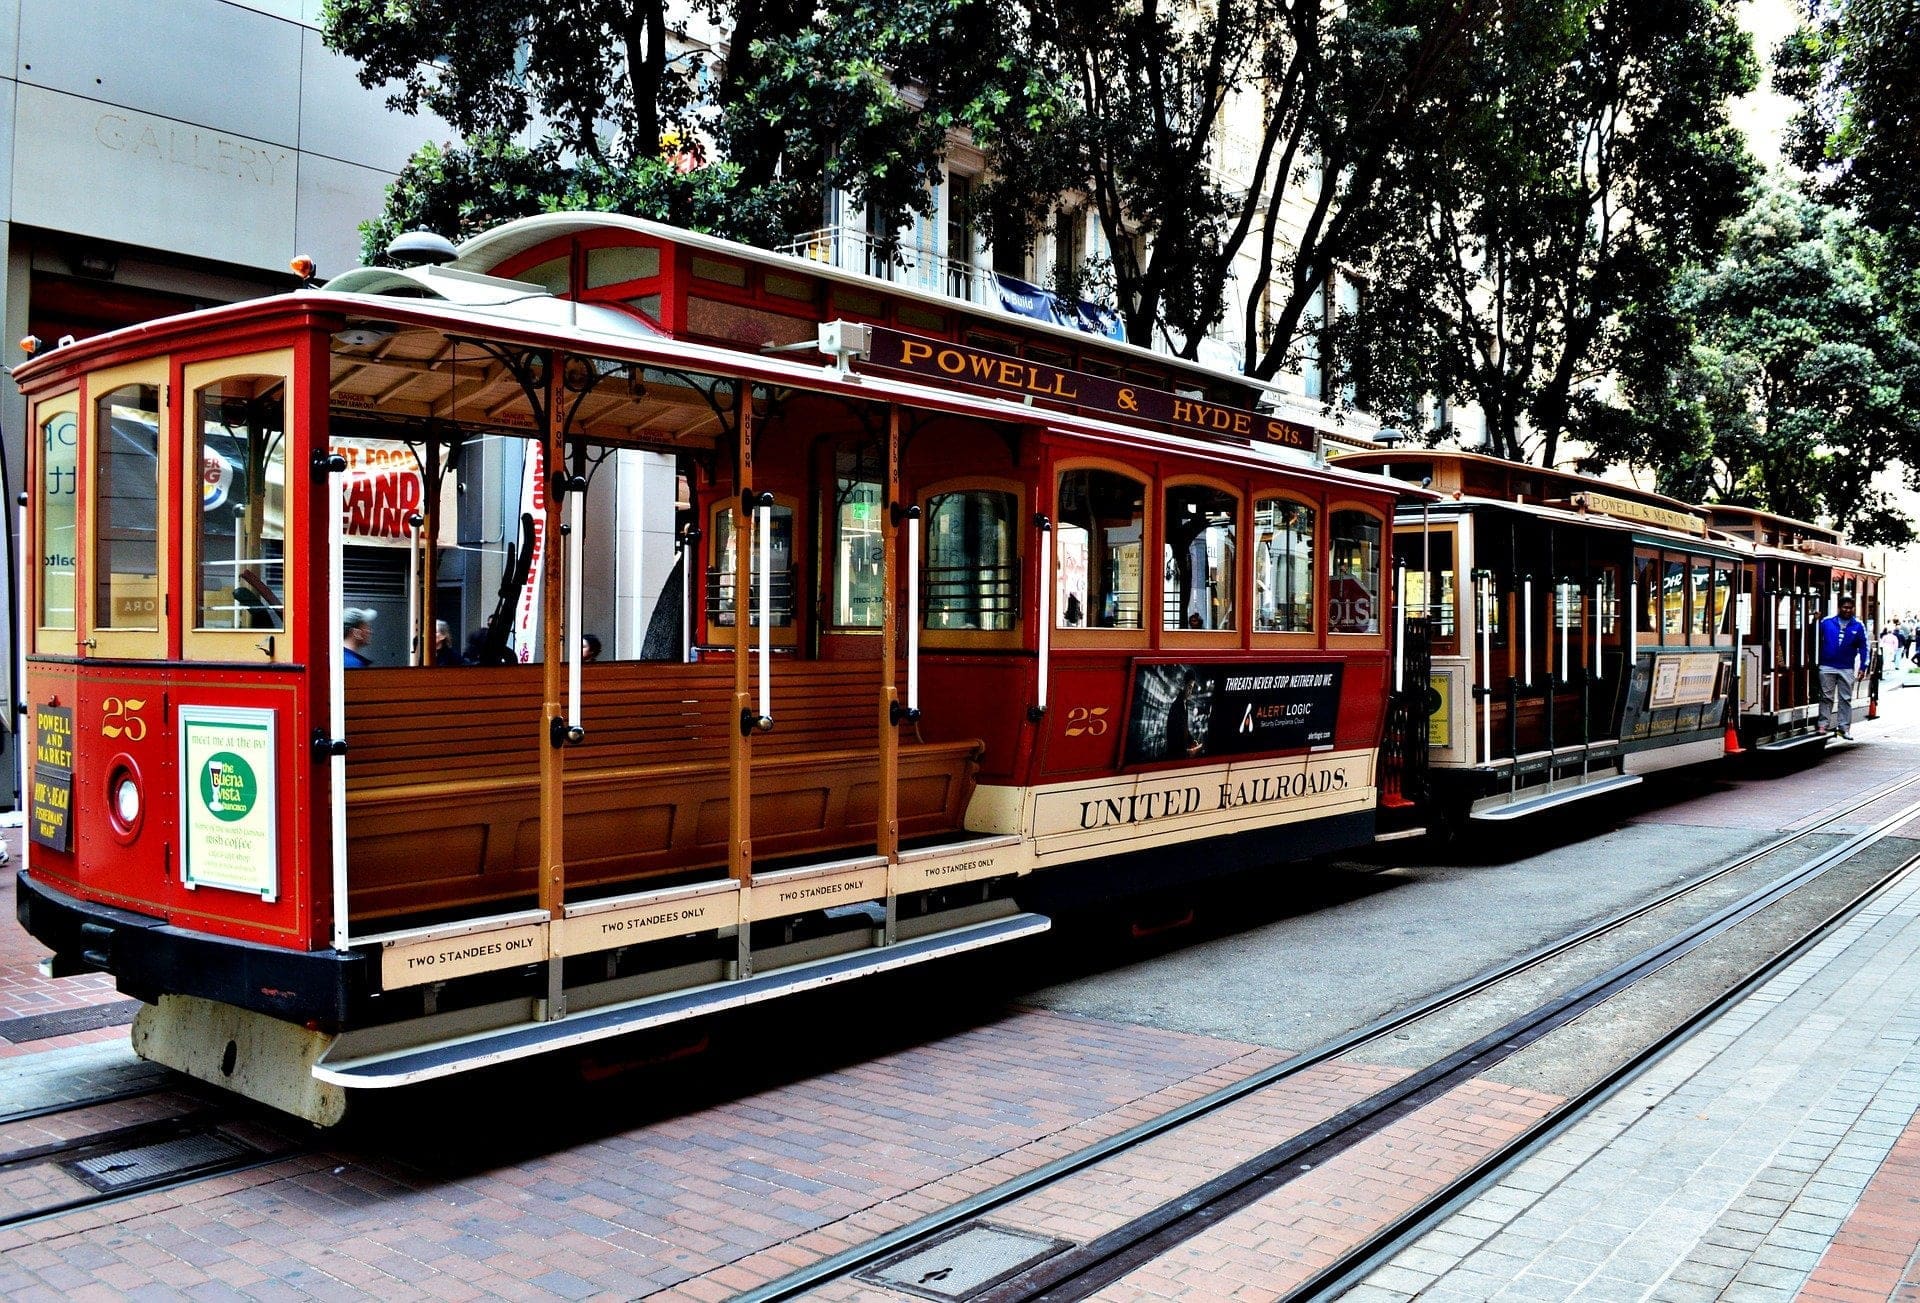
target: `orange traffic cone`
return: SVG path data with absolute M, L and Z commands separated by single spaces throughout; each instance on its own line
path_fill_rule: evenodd
M 1725 730 L 1724 753 L 1728 755 L 1744 754 L 1746 749 L 1741 742 L 1736 724 L 1730 721 Z

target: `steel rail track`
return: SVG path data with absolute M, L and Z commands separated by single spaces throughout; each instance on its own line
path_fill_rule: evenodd
M 1369 1137 L 1511 1056 L 1854 857 L 1920 813 L 1917 801 L 1880 823 L 1567 993 L 1542 1004 L 1487 1035 L 1311 1129 L 1244 1162 L 1220 1176 L 1098 1238 L 1041 1263 L 1016 1278 L 976 1296 L 977 1303 L 1012 1303 L 1016 1300 L 1060 1303 L 1085 1298 Z M 1370 1237 L 1321 1276 L 1340 1273 L 1340 1264 L 1361 1256 L 1374 1257 L 1387 1237 L 1396 1240 L 1406 1232 L 1397 1221 L 1387 1234 Z M 1915 861 L 1909 860 L 1815 926 L 1822 932 Z M 1312 1297 L 1331 1288 L 1316 1279 L 1289 1297 Z M 1476 1180 L 1495 1159 L 1488 1159 L 1462 1180 Z M 1616 1070 L 1596 1089 L 1610 1089 L 1621 1076 Z M 1528 1132 L 1555 1125 L 1563 1109 Z M 1701 1015 L 1687 1019 L 1684 1028 L 1701 1026 Z M 1655 1048 L 1669 1043 L 1676 1033 L 1668 1033 Z M 1439 1198 L 1450 1199 L 1458 1181 Z
M 1896 780 L 1835 810 L 1810 826 L 1782 835 L 1664 893 L 1457 984 L 1408 1009 L 1384 1017 L 1322 1045 L 924 1217 L 736 1296 L 736 1303 L 777 1303 L 851 1274 L 1124 1151 L 1428 1017 L 1680 899 L 1810 837 L 1858 811 L 1920 784 L 1920 774 Z M 982 1298 L 1031 1297 L 1025 1294 L 1003 1294 L 1018 1281 L 998 1286 Z M 1920 809 L 1918 803 L 1876 828 L 1896 826 Z M 1826 852 L 1808 864 L 1823 863 L 1834 853 Z M 1805 864 L 1788 878 L 1806 872 Z
M 1536 1126 L 1519 1135 L 1413 1209 L 1326 1268 L 1288 1297 L 1296 1299 L 1332 1298 L 1350 1288 L 1521 1163 L 1580 1122 L 1633 1077 L 1666 1056 L 1815 947 L 1856 912 L 1920 865 L 1917 854 L 1853 897 L 1763 967 L 1604 1076 Z

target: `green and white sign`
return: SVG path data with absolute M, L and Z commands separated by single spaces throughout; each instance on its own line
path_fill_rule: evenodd
M 188 888 L 215 887 L 257 894 L 270 902 L 277 897 L 278 875 L 276 823 L 275 715 L 274 711 L 204 706 L 181 706 L 179 722 L 182 787 L 182 881 Z

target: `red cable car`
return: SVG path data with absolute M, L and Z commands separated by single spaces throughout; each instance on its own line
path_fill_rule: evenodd
M 1321 464 L 1313 431 L 1264 410 L 1259 384 L 1060 327 L 627 218 L 559 214 L 514 222 L 410 270 L 361 269 L 317 289 L 175 317 L 63 347 L 18 369 L 33 420 L 26 611 L 33 798 L 18 913 L 63 971 L 104 970 L 144 1002 L 133 1037 L 141 1054 L 323 1123 L 339 1118 L 349 1089 L 401 1085 L 1027 936 L 1059 905 L 1372 842 L 1396 641 L 1389 534 L 1395 503 L 1420 489 Z

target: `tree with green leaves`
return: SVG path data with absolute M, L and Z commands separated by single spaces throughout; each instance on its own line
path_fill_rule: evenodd
M 1305 337 L 1319 332 L 1311 313 L 1336 270 L 1364 264 L 1397 211 L 1387 204 L 1409 159 L 1445 145 L 1448 113 L 1476 57 L 1475 38 L 1500 11 L 1494 0 L 1218 0 L 1207 6 L 1168 6 L 1152 0 L 1028 0 L 1020 32 L 1033 66 L 1060 68 L 1066 106 L 1047 133 L 1002 140 L 993 162 L 1022 197 L 1051 190 L 1082 193 L 1096 211 L 1111 252 L 1100 274 L 1110 282 L 1131 343 L 1151 344 L 1163 328 L 1187 357 L 1196 356 L 1202 337 L 1235 308 L 1247 372 L 1268 379 L 1296 361 Z M 1238 269 L 1239 303 L 1229 304 L 1226 288 Z
M 1685 334 L 1664 306 L 1681 270 L 1717 250 L 1725 224 L 1741 211 L 1754 167 L 1728 117 L 1728 102 L 1756 85 L 1751 43 L 1736 23 L 1733 0 L 1682 0 L 1654 6 L 1623 0 L 1585 0 L 1579 4 L 1510 8 L 1477 44 L 1472 82 L 1450 116 L 1450 145 L 1410 162 L 1400 194 L 1401 218 L 1376 252 L 1365 310 L 1337 334 L 1375 409 L 1412 420 L 1427 397 L 1478 404 L 1486 418 L 1488 452 L 1553 465 L 1566 438 L 1597 436 L 1610 375 L 1680 353 Z
M 398 83 L 389 103 L 402 112 L 439 114 L 460 139 L 427 147 L 406 168 L 382 217 L 362 231 L 370 257 L 396 228 L 428 221 L 455 238 L 503 217 L 575 206 L 632 213 L 768 244 L 820 225 L 830 188 L 895 220 L 928 211 L 949 129 L 962 128 L 990 137 L 1009 116 L 1025 126 L 1045 125 L 1052 93 L 1047 81 L 1007 53 L 1003 0 L 830 0 L 824 7 L 781 0 L 712 0 L 698 12 L 724 38 L 724 58 L 683 22 L 691 11 L 652 0 L 325 0 L 322 33 L 331 47 L 359 61 L 364 84 Z
M 1895 325 L 1876 269 L 1885 241 L 1852 215 L 1786 188 L 1759 191 L 1716 260 L 1685 272 L 1673 289 L 1673 315 L 1691 322 L 1698 335 L 1674 369 L 1639 379 L 1627 392 L 1631 407 L 1595 448 L 1595 460 L 1624 462 L 1655 471 L 1660 490 L 1687 500 L 1738 503 L 1808 520 L 1828 519 L 1857 543 L 1899 545 L 1914 538 L 1913 526 L 1884 489 L 1884 472 L 1896 463 L 1905 466 L 1909 485 L 1920 481 L 1920 346 Z
M 1813 177 L 1825 198 L 1852 207 L 1869 227 L 1887 237 L 1889 286 L 1910 318 L 1920 319 L 1920 114 L 1920 5 L 1911 0 L 1807 0 L 1808 24 L 1782 44 L 1776 59 L 1775 87 L 1802 103 L 1787 135 L 1787 155 Z

